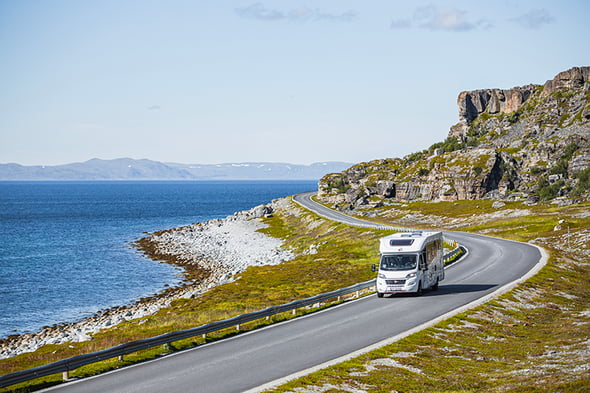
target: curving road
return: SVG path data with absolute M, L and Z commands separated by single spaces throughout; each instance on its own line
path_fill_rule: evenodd
M 46 390 L 54 392 L 171 392 L 204 392 L 208 393 L 257 392 L 281 382 L 288 376 L 294 377 L 390 342 L 396 337 L 431 324 L 433 320 L 443 319 L 490 297 L 540 268 L 546 258 L 539 249 L 531 245 L 459 232 L 446 232 L 444 236 L 457 240 L 469 249 L 469 254 L 459 263 L 448 268 L 438 291 L 427 293 L 420 297 L 399 296 L 380 299 L 370 296 L 310 315 L 224 340 L 98 376 L 68 383 Z M 325 217 L 353 225 L 371 226 L 375 225 L 333 211 L 313 202 L 310 197 L 314 193 L 305 193 L 293 197 L 297 202 Z

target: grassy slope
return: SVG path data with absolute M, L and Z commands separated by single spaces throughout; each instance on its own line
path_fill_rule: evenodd
M 548 203 L 533 206 L 511 203 L 500 209 L 492 209 L 490 201 L 465 201 L 460 202 L 397 204 L 379 210 L 380 221 L 414 220 L 414 225 L 425 227 L 443 223 L 465 230 L 522 241 L 533 241 L 550 252 L 550 260 L 541 272 L 509 293 L 486 304 L 391 345 L 284 385 L 272 392 L 505 392 L 590 392 L 590 288 L 587 281 L 590 276 L 590 203 L 561 208 Z M 555 228 L 561 219 L 561 229 Z

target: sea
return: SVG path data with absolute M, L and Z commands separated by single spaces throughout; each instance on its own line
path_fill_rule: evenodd
M 156 293 L 181 281 L 181 271 L 177 267 L 146 258 L 132 246 L 133 242 L 152 232 L 228 216 L 238 211 L 246 210 L 274 199 L 317 189 L 317 181 L 150 181 L 0 182 L 0 339 L 15 334 L 34 332 L 57 323 L 78 321 L 103 309 L 130 304 L 139 299 Z

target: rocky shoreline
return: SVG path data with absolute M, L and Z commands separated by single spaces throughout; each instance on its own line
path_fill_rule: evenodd
M 183 267 L 185 279 L 181 285 L 167 289 L 151 297 L 141 299 L 129 306 L 116 307 L 98 312 L 92 316 L 77 322 L 59 324 L 45 327 L 39 332 L 10 336 L 0 341 L 0 360 L 28 352 L 32 352 L 45 345 L 92 340 L 92 335 L 104 329 L 110 328 L 125 321 L 144 317 L 170 305 L 173 300 L 198 296 L 212 287 L 235 280 L 238 274 L 250 266 L 277 264 L 293 258 L 295 254 L 281 248 L 283 241 L 258 232 L 264 225 L 259 218 L 270 215 L 278 209 L 287 208 L 289 201 L 286 197 L 265 205 L 261 205 L 247 211 L 238 212 L 229 217 L 157 232 L 136 242 L 135 246 L 150 258 Z

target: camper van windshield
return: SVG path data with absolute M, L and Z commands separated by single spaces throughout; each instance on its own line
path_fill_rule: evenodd
M 401 254 L 397 255 L 382 255 L 381 262 L 380 269 L 388 271 L 403 270 L 407 270 L 414 269 L 416 266 L 417 255 L 413 254 Z

